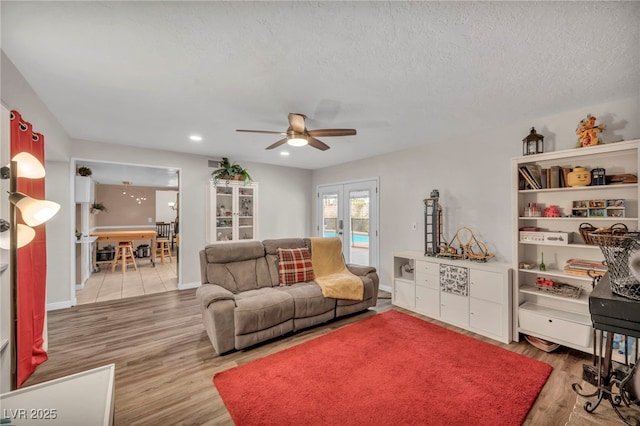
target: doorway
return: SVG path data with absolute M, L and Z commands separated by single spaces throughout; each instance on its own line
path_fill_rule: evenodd
M 343 254 L 346 263 L 351 263 L 372 266 L 378 268 L 378 243 L 379 239 L 378 224 L 378 179 L 372 179 L 335 184 L 318 186 L 317 223 L 317 235 L 323 237 L 338 237 L 342 240 Z
M 138 164 L 118 163 L 87 159 L 72 159 L 71 168 L 72 198 L 72 224 L 82 236 L 74 242 L 76 256 L 71 257 L 72 281 L 72 305 L 91 303 L 179 289 L 180 275 L 179 251 L 173 233 L 177 231 L 177 223 L 180 193 L 179 169 Z M 131 240 L 134 261 L 122 272 L 122 264 L 117 265 L 113 273 L 111 265 L 118 243 L 108 239 L 104 241 L 90 234 L 99 230 L 101 234 L 134 231 L 144 232 L 145 236 L 153 230 L 157 237 L 167 238 L 170 244 L 175 244 L 165 262 L 151 262 L 151 251 L 156 251 L 149 240 Z M 87 196 L 83 198 L 78 195 L 78 182 L 89 180 Z M 158 232 L 158 222 L 163 222 L 169 219 L 169 233 L 161 236 Z M 80 165 L 90 169 L 90 176 L 81 178 L 74 176 Z M 103 204 L 106 210 L 99 212 L 93 207 L 97 204 Z M 159 210 L 158 203 L 164 208 Z

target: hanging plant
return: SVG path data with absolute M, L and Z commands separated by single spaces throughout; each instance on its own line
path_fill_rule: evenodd
M 252 182 L 252 179 L 246 169 L 236 163 L 232 164 L 229 162 L 228 158 L 224 157 L 219 164 L 219 168 L 212 172 L 211 175 L 215 185 L 218 181 L 223 180 L 229 181 L 232 180 L 238 180 L 242 181 L 246 184 Z
M 80 166 L 77 171 L 78 175 L 87 177 L 92 175 L 92 170 L 88 167 L 84 166 Z
M 90 212 L 93 214 L 96 214 L 102 211 L 103 212 L 108 212 L 108 210 L 105 205 L 101 202 L 95 202 L 97 203 L 93 203 L 90 208 Z

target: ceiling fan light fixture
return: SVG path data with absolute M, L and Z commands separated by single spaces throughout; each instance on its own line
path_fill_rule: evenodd
M 306 138 L 298 137 L 290 137 L 292 138 L 288 138 L 287 143 L 292 146 L 297 147 L 299 147 L 304 146 L 308 144 L 308 140 Z

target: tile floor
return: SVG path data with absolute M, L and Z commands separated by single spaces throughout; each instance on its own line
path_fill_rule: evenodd
M 94 272 L 86 282 L 84 288 L 76 291 L 77 303 L 78 305 L 125 298 L 174 290 L 178 290 L 177 264 L 175 256 L 171 261 L 164 264 L 157 262 L 153 268 L 149 259 L 137 259 L 138 272 L 128 266 L 126 273 L 122 272 L 119 265 L 112 274 L 110 265 L 103 265 L 99 272 Z

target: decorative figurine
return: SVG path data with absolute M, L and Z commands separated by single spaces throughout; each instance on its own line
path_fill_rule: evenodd
M 576 133 L 579 137 L 577 147 L 583 147 L 597 145 L 600 141 L 597 135 L 606 129 L 606 125 L 602 124 L 597 126 L 595 125 L 596 117 L 592 116 L 588 114 L 586 119 L 581 120 L 576 130 Z
M 552 205 L 544 209 L 544 216 L 547 217 L 560 217 L 560 212 L 558 206 L 554 205 Z
M 546 271 L 546 266 L 544 262 L 544 255 L 542 251 L 541 253 L 541 263 L 539 265 L 539 270 L 542 271 Z
M 570 187 L 576 187 L 589 186 L 591 183 L 591 173 L 586 169 L 582 167 L 575 167 L 572 172 L 568 173 L 567 178 L 567 185 Z

